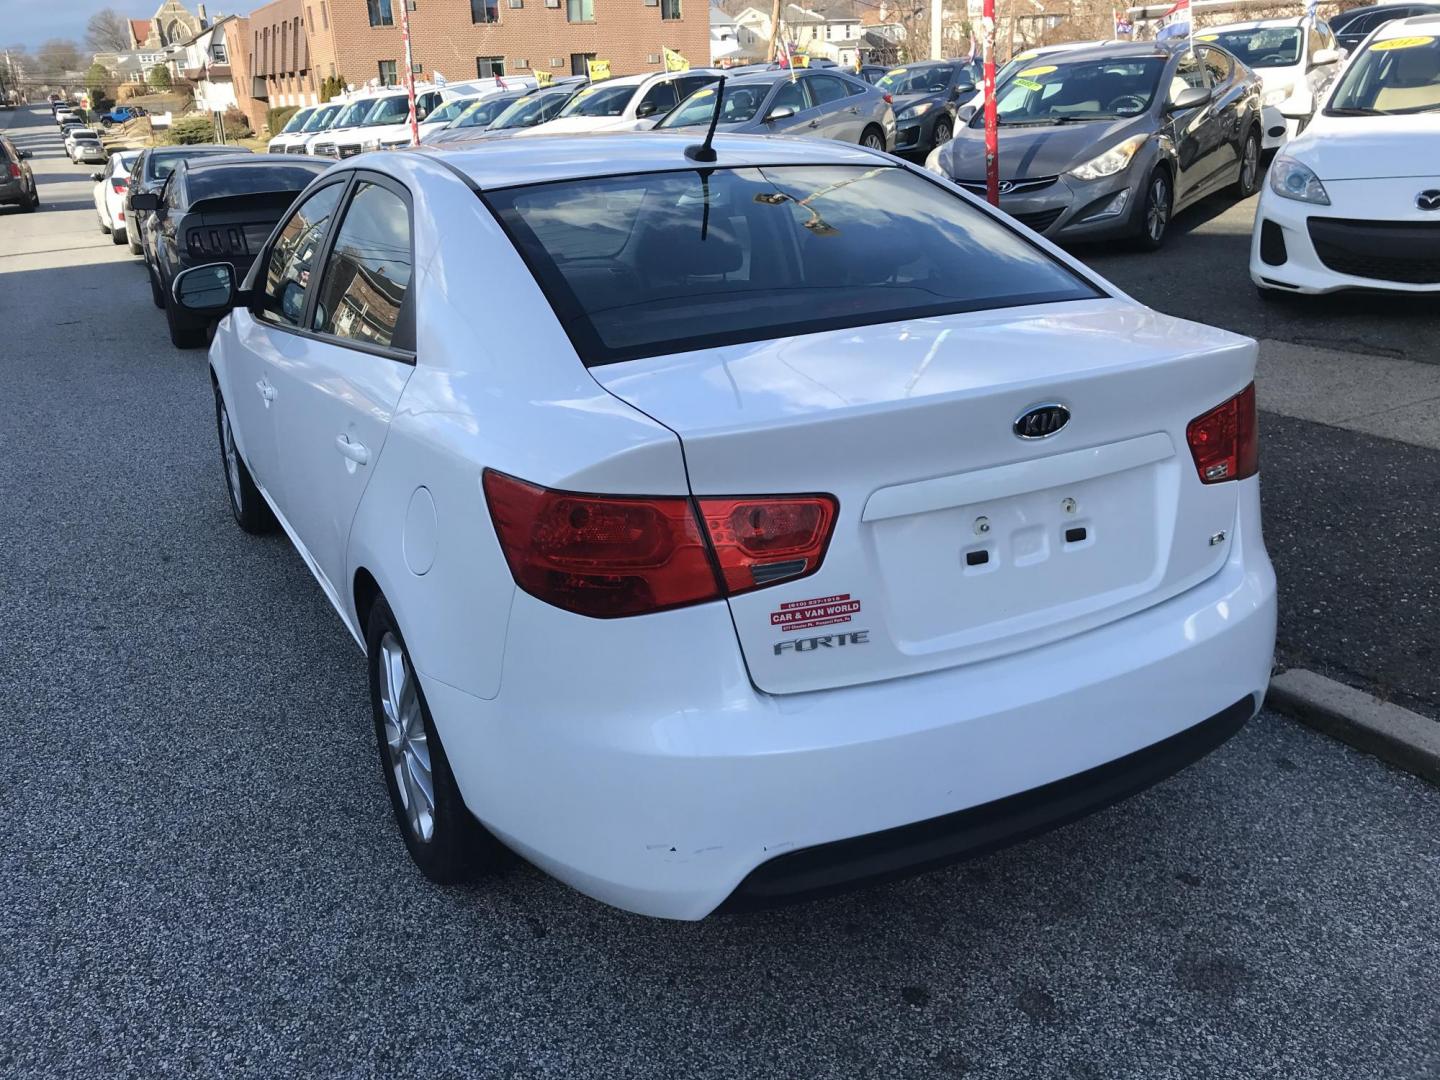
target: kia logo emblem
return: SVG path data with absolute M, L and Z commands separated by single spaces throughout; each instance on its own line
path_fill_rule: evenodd
M 1013 424 L 1013 430 L 1017 437 L 1028 440 L 1041 439 L 1057 434 L 1070 420 L 1070 411 L 1063 405 L 1052 403 L 1033 407 L 1018 417 Z
M 1423 211 L 1433 211 L 1440 210 L 1440 190 L 1431 189 L 1419 193 L 1416 198 L 1416 206 Z

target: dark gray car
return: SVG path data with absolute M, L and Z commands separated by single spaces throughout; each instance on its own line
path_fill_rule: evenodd
M 247 148 L 212 144 L 193 145 L 166 146 L 143 149 L 132 166 L 124 206 L 127 224 L 127 240 L 131 254 L 142 255 L 149 261 L 149 254 L 144 245 L 146 212 L 136 210 L 133 205 L 133 196 L 143 193 L 158 193 L 180 159 L 195 155 L 237 153 L 251 153 Z
M 1001 207 L 1027 226 L 1054 239 L 1075 241 L 1128 236 L 1144 249 L 1159 248 L 1175 212 L 1230 185 L 1244 198 L 1259 189 L 1262 91 L 1258 76 L 1217 46 L 1200 46 L 1192 53 L 1182 38 L 1176 44 L 1147 42 L 1109 44 L 1045 56 L 1015 74 L 997 93 Z M 978 194 L 986 193 L 983 111 L 931 155 L 926 166 Z
M 41 204 L 29 161 L 30 151 L 17 149 L 4 135 L 0 135 L 0 204 L 18 205 L 22 210 L 32 211 Z
M 882 150 L 894 149 L 895 116 L 884 92 L 860 79 L 833 68 L 821 70 L 780 71 L 749 74 L 726 80 L 718 129 L 727 132 L 830 138 Z M 693 92 L 655 126 L 660 129 L 708 126 L 715 107 L 716 87 L 708 86 Z
M 875 83 L 878 89 L 891 95 L 896 122 L 895 149 L 897 153 L 926 155 L 935 147 L 949 141 L 956 127 L 955 106 L 975 94 L 980 77 L 975 63 L 962 60 L 921 61 L 888 69 Z

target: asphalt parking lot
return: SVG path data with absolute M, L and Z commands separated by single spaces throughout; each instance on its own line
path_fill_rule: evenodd
M 685 924 L 651 921 L 600 906 L 520 863 L 478 888 L 437 888 L 419 877 L 393 827 L 374 750 L 362 658 L 284 537 L 249 538 L 234 527 L 226 502 L 202 353 L 171 349 L 139 263 L 97 231 L 86 168 L 67 163 L 45 109 L 0 114 L 18 145 L 34 150 L 44 208 L 31 216 L 0 209 L 0 546 L 6 565 L 0 580 L 0 747 L 0 1076 L 612 1076 L 1418 1079 L 1440 1075 L 1440 799 L 1433 788 L 1267 711 L 1215 755 L 1136 799 L 1049 836 L 954 870 L 783 911 Z M 1440 451 L 1297 418 L 1265 415 L 1265 489 L 1268 537 L 1282 575 L 1282 646 L 1434 705 L 1433 625 Z M 1183 281 L 1199 281 L 1192 318 L 1272 320 L 1262 337 L 1303 344 L 1305 311 L 1249 312 L 1250 296 L 1210 284 L 1243 275 L 1242 207 L 1213 214 L 1206 207 L 1161 257 L 1085 254 L 1142 299 L 1175 313 Z M 1437 328 L 1360 309 L 1352 330 L 1369 345 L 1421 354 Z M 1318 339 L 1334 344 L 1339 314 L 1327 306 Z

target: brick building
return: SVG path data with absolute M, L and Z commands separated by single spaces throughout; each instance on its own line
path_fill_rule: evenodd
M 614 75 L 663 70 L 663 48 L 675 49 L 698 67 L 710 62 L 709 0 L 416 0 L 410 19 L 413 59 L 426 80 L 438 72 L 451 82 L 487 75 L 524 74 L 533 69 L 558 75 L 584 72 L 584 61 L 591 56 L 610 60 Z M 321 80 L 334 74 L 357 86 L 376 80 L 385 83 L 403 82 L 403 46 L 399 24 L 399 0 L 276 0 L 250 13 L 245 65 L 249 69 L 252 102 L 241 104 L 256 123 L 268 108 L 316 103 Z

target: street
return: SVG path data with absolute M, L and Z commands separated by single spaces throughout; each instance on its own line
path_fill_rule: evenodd
M 391 818 L 374 743 L 364 660 L 284 534 L 255 538 L 236 529 L 227 504 L 204 352 L 174 350 L 148 294 L 143 264 L 98 231 L 87 167 L 67 162 L 46 108 L 0 114 L 17 146 L 31 150 L 43 208 L 30 215 L 0 208 L 0 492 L 4 784 L 0 784 L 0 1076 L 448 1076 L 1310 1078 L 1418 1078 L 1440 1076 L 1440 800 L 1432 787 L 1267 710 L 1214 755 L 1144 794 L 1067 828 L 973 863 L 876 889 L 763 914 L 674 923 L 635 917 L 587 899 L 521 862 L 476 887 L 435 887 L 412 865 Z M 1440 717 L 1433 613 L 1440 608 L 1440 446 L 1380 437 L 1359 420 L 1336 425 L 1274 412 L 1261 397 L 1267 538 L 1281 579 L 1280 659 L 1310 665 Z M 1261 307 L 1243 272 L 1253 203 L 1221 211 L 1204 204 L 1182 218 L 1161 255 L 1080 253 L 1147 304 L 1298 347 L 1433 364 L 1440 316 L 1365 302 Z M 1304 397 L 1282 383 L 1276 371 L 1275 403 Z

